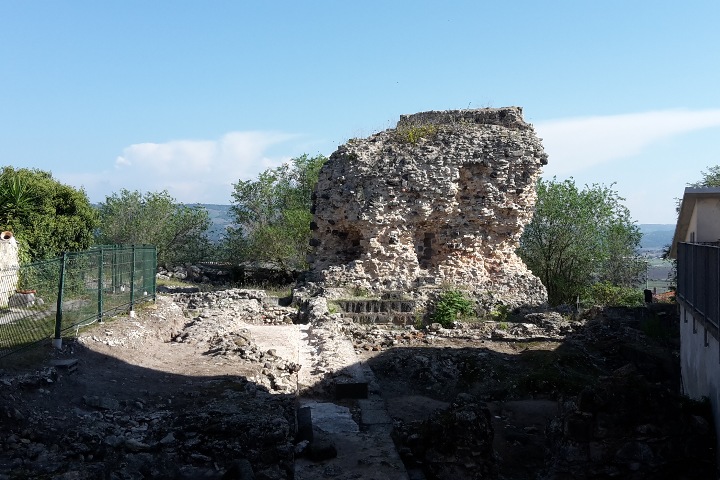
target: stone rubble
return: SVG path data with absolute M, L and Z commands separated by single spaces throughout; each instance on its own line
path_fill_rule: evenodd
M 512 421 L 489 416 L 489 408 L 511 400 L 549 402 L 559 400 L 558 416 L 546 428 L 516 424 L 507 433 L 508 442 L 528 442 L 547 447 L 546 463 L 533 463 L 537 476 L 548 480 L 604 478 L 709 478 L 714 469 L 714 439 L 708 411 L 677 396 L 677 371 L 668 346 L 663 347 L 642 332 L 644 323 L 667 317 L 646 309 L 596 309 L 573 321 L 554 312 L 527 311 L 512 319 L 458 324 L 452 330 L 433 325 L 392 330 L 356 324 L 328 311 L 327 299 L 316 296 L 305 302 L 297 318 L 304 318 L 308 356 L 299 361 L 259 345 L 250 325 L 237 319 L 265 312 L 262 293 L 233 290 L 223 293 L 178 294 L 158 299 L 158 308 L 126 322 L 97 325 L 68 348 L 77 354 L 98 343 L 111 352 L 130 351 L 159 336 L 169 346 L 192 346 L 200 354 L 252 375 L 184 377 L 182 388 L 165 392 L 154 389 L 165 381 L 162 374 L 131 395 L 77 391 L 72 402 L 56 405 L 55 394 L 69 393 L 74 376 L 95 371 L 92 364 L 82 362 L 75 373 L 51 366 L 21 375 L 0 374 L 0 480 L 19 478 L 56 479 L 240 479 L 283 480 L 292 478 L 295 458 L 307 454 L 309 478 L 357 478 L 349 466 L 339 467 L 317 451 L 331 452 L 336 445 L 295 441 L 295 410 L 298 391 L 321 400 L 333 396 L 332 382 L 350 373 L 350 366 L 363 363 L 371 368 L 378 383 L 370 388 L 399 403 L 386 392 L 427 399 L 438 411 L 421 420 L 387 419 L 402 458 L 411 470 L 425 472 L 425 478 L 455 479 L 505 478 L 502 461 L 493 451 L 494 430 Z M 368 411 L 361 411 L 358 418 L 370 424 Z
M 19 478 L 86 479 L 106 478 L 112 480 L 155 478 L 162 479 L 246 479 L 284 480 L 292 477 L 294 454 L 294 403 L 299 365 L 280 357 L 273 349 L 261 350 L 235 316 L 235 312 L 248 312 L 248 306 L 223 304 L 223 308 L 211 315 L 212 308 L 205 310 L 206 316 L 187 320 L 179 304 L 160 298 L 158 309 L 147 314 L 165 327 L 153 332 L 138 321 L 127 321 L 123 331 L 113 322 L 99 325 L 92 334 L 82 334 L 66 348 L 76 352 L 97 342 L 113 349 L 134 349 L 154 334 L 167 335 L 166 342 L 191 342 L 207 355 L 251 367 L 258 374 L 248 377 L 208 378 L 198 383 L 189 379 L 185 390 L 166 395 L 151 395 L 152 386 L 128 399 L 105 395 L 82 395 L 74 405 L 54 405 L 55 392 L 67 390 L 75 374 L 56 368 L 44 368 L 33 374 L 0 376 L 0 414 L 3 428 L 0 434 L 0 479 Z M 46 407 L 36 408 L 19 400 L 26 395 L 35 396 Z M 232 291 L 228 296 L 244 296 Z M 89 364 L 80 369 L 92 369 Z
M 291 324 L 296 322 L 298 312 L 296 307 L 286 307 L 271 303 L 271 299 L 264 290 L 254 289 L 229 289 L 209 292 L 179 293 L 173 295 L 174 301 L 183 306 L 191 313 L 197 312 L 198 318 L 206 318 L 210 316 L 224 317 L 231 316 L 239 323 L 261 324 Z
M 595 387 L 587 387 L 574 399 L 563 402 L 559 415 L 549 426 L 549 435 L 552 441 L 552 451 L 549 471 L 541 478 L 545 480 L 556 480 L 570 478 L 581 480 L 600 478 L 647 479 L 688 479 L 711 478 L 715 470 L 712 453 L 715 440 L 712 424 L 708 422 L 709 406 L 696 403 L 647 380 L 633 364 L 627 364 L 603 379 Z
M 493 430 L 490 412 L 486 404 L 467 394 L 459 394 L 447 409 L 435 412 L 429 419 L 410 423 L 398 423 L 393 433 L 401 456 L 408 468 L 422 470 L 427 478 L 442 480 L 472 479 L 479 480 L 498 478 L 497 460 L 493 450 Z

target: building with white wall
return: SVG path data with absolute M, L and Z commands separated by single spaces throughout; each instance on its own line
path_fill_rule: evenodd
M 681 368 L 683 393 L 696 400 L 708 398 L 712 406 L 716 432 L 720 432 L 720 220 L 720 188 L 686 188 L 684 193 L 671 249 L 669 255 L 677 260 L 677 288 L 676 297 L 680 309 Z

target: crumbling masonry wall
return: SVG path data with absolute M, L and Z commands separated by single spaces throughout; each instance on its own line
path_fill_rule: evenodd
M 396 127 L 362 139 L 352 139 L 333 153 L 321 171 L 315 194 L 311 265 L 311 278 L 329 287 L 354 287 L 376 292 L 403 290 L 452 285 L 465 286 L 475 293 L 489 292 L 499 301 L 512 306 L 541 304 L 546 300 L 546 290 L 515 253 L 523 228 L 531 219 L 536 196 L 535 186 L 542 166 L 547 163 L 547 156 L 531 125 L 524 122 L 521 107 L 427 112 L 401 117 Z

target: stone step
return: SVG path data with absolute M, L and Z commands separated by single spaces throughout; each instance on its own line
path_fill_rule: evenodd
M 366 314 L 344 313 L 343 317 L 351 319 L 354 323 L 363 324 L 394 325 L 399 326 L 414 325 L 416 320 L 415 314 L 411 313 L 376 314 Z
M 332 301 L 341 308 L 343 312 L 350 314 L 380 313 L 389 314 L 396 314 L 400 313 L 411 314 L 416 310 L 416 302 L 413 300 L 391 300 L 369 299 L 341 299 Z

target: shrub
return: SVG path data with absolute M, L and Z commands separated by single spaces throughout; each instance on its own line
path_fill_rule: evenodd
M 407 143 L 415 144 L 422 138 L 432 138 L 438 133 L 438 129 L 437 125 L 429 124 L 413 125 L 402 126 L 397 129 L 396 133 L 400 141 Z
M 644 302 L 643 292 L 638 289 L 613 285 L 608 282 L 600 282 L 593 285 L 588 289 L 583 297 L 583 304 L 588 305 L 617 306 L 624 306 L 629 307 L 638 306 L 642 306 Z
M 491 318 L 495 321 L 500 322 L 506 322 L 510 315 L 510 308 L 506 305 L 502 304 L 498 304 L 490 313 Z
M 439 297 L 436 303 L 432 318 L 434 322 L 440 323 L 444 327 L 449 329 L 457 319 L 459 315 L 470 315 L 473 311 L 473 306 L 471 301 L 467 299 L 461 291 L 455 290 L 445 290 Z

